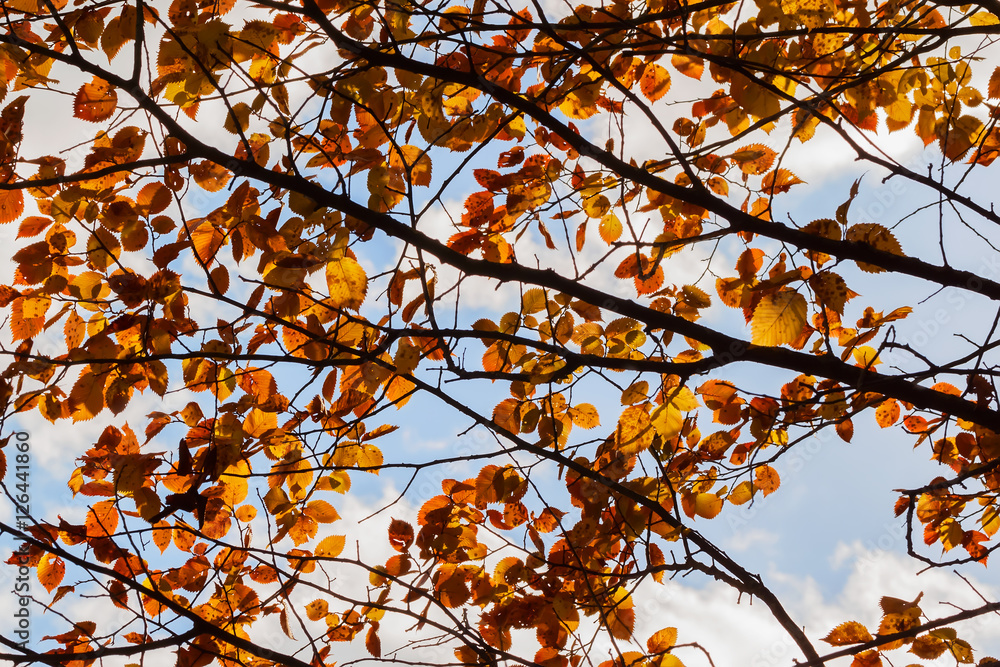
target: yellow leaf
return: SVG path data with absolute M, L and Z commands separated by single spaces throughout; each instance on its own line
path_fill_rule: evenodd
M 871 368 L 882 363 L 877 357 L 879 352 L 870 346 L 864 345 L 858 347 L 853 350 L 853 355 L 858 366 L 865 368 Z
M 606 196 L 602 194 L 597 194 L 586 199 L 583 203 L 583 211 L 591 218 L 602 218 L 607 214 L 611 207 L 610 202 Z
M 398 152 L 392 151 L 390 164 L 409 171 L 410 180 L 414 186 L 429 186 L 431 182 L 432 170 L 432 164 L 429 155 L 419 147 L 407 144 L 400 147 L 401 159 Z
M 593 428 L 599 425 L 599 416 L 597 410 L 593 405 L 586 403 L 582 403 L 568 409 L 567 411 L 575 425 L 585 429 Z
M 343 551 L 346 541 L 346 537 L 342 535 L 333 535 L 325 538 L 318 544 L 315 550 L 315 556 L 322 558 L 335 558 Z
M 806 28 L 813 29 L 824 25 L 829 18 L 833 17 L 836 11 L 836 6 L 832 0 L 782 0 L 781 5 L 782 13 L 799 21 Z
M 668 403 L 659 406 L 650 414 L 650 420 L 653 427 L 662 438 L 669 441 L 681 432 L 684 421 L 683 415 L 678 407 L 672 403 Z
M 723 500 L 717 495 L 713 493 L 698 493 L 694 500 L 694 513 L 703 518 L 710 519 L 715 517 L 721 512 L 723 505 Z
M 768 117 L 778 114 L 781 110 L 781 101 L 773 92 L 763 87 L 754 80 L 739 73 L 732 73 L 731 95 L 738 105 L 750 115 L 757 119 Z
M 727 498 L 733 505 L 742 505 L 751 500 L 753 495 L 753 485 L 748 481 L 743 481 L 731 490 Z
M 326 268 L 327 283 L 333 307 L 358 310 L 364 301 L 367 290 L 367 277 L 364 270 L 357 261 L 349 257 L 344 257 L 329 261 Z
M 311 620 L 316 621 L 326 617 L 328 610 L 328 604 L 326 600 L 316 599 L 305 606 L 307 617 Z
M 233 105 L 231 112 L 227 116 L 224 122 L 225 129 L 232 134 L 236 134 L 240 131 L 246 132 L 249 127 L 249 118 L 252 110 L 250 106 L 243 101 Z
M 1000 531 L 1000 513 L 996 506 L 989 506 L 984 512 L 981 518 L 982 527 L 985 534 L 991 537 L 996 534 L 999 529 Z
M 421 357 L 421 349 L 404 340 L 401 340 L 394 358 L 394 364 L 396 367 L 396 372 L 404 375 L 412 373 L 418 365 Z
M 568 93 L 564 101 L 559 108 L 567 117 L 577 119 L 586 119 L 596 114 L 599 110 L 597 104 L 600 94 L 600 86 L 596 83 L 581 86 Z
M 637 381 L 631 385 L 622 393 L 621 402 L 622 405 L 628 405 L 639 402 L 647 398 L 650 384 L 646 381 Z
M 942 521 L 937 530 L 941 544 L 945 551 L 949 551 L 956 547 L 961 545 L 964 534 L 962 527 L 955 519 L 948 517 Z
M 997 16 L 990 12 L 986 11 L 980 11 L 982 12 L 977 12 L 970 17 L 970 21 L 971 25 L 979 27 L 984 26 L 997 25 L 1000 21 Z
M 547 301 L 544 290 L 538 288 L 534 288 L 526 291 L 522 296 L 522 312 L 525 314 L 533 314 L 542 311 L 546 306 Z
M 690 389 L 685 386 L 679 386 L 664 392 L 666 401 L 673 405 L 683 412 L 689 412 L 698 408 L 699 404 L 695 395 Z
M 754 311 L 751 328 L 752 332 L 752 342 L 757 345 L 776 346 L 789 343 L 798 338 L 807 320 L 807 303 L 802 295 L 792 291 L 785 291 L 763 297 Z

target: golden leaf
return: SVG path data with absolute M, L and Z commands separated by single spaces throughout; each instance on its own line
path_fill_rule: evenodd
M 356 260 L 347 256 L 329 261 L 326 267 L 326 273 L 331 305 L 338 308 L 346 308 L 354 310 L 358 310 L 365 300 L 367 289 L 367 277 L 365 271 Z
M 570 408 L 567 411 L 575 425 L 585 429 L 592 429 L 600 424 L 598 412 L 593 405 L 586 403 L 582 403 Z
M 762 298 L 754 311 L 751 327 L 752 333 L 752 342 L 757 345 L 774 346 L 790 343 L 799 336 L 807 321 L 807 303 L 802 295 L 792 291 L 783 291 Z
M 342 535 L 332 535 L 323 539 L 317 546 L 315 550 L 315 556 L 322 558 L 336 558 L 343 550 L 346 543 L 346 537 Z
M 867 642 L 873 639 L 870 633 L 864 625 L 855 621 L 848 621 L 836 627 L 822 640 L 832 645 L 837 646 Z
M 677 629 L 673 627 L 666 627 L 653 634 L 647 641 L 647 646 L 649 653 L 662 653 L 667 651 L 675 645 L 677 640 Z
M 305 606 L 306 614 L 309 619 L 315 621 L 325 618 L 328 612 L 328 604 L 326 600 L 320 599 L 316 599 Z
M 694 498 L 694 513 L 698 516 L 709 519 L 715 518 L 722 510 L 724 503 L 722 499 L 716 493 L 698 493 Z

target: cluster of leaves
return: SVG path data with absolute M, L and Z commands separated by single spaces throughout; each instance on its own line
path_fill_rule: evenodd
M 902 493 L 895 512 L 906 519 L 909 552 L 932 565 L 988 561 L 1000 523 L 1000 416 L 991 359 L 995 330 L 948 361 L 930 359 L 894 337 L 913 307 L 859 302 L 891 275 L 1000 301 L 1000 284 L 903 245 L 925 231 L 852 212 L 860 181 L 839 207 L 805 225 L 779 219 L 785 193 L 805 191 L 793 149 L 826 134 L 867 163 L 932 194 L 983 223 L 1000 223 L 993 207 L 946 183 L 950 168 L 985 169 L 1000 153 L 1000 68 L 983 75 L 981 50 L 948 44 L 961 36 L 990 42 L 1000 20 L 992 8 L 901 2 L 760 0 L 752 12 L 730 2 L 593 2 L 559 13 L 489 0 L 436 5 L 377 0 L 175 0 L 167 2 L 7 0 L 0 36 L 0 224 L 15 232 L 12 279 L 0 291 L 10 337 L 0 381 L 3 420 L 35 414 L 57 426 L 100 424 L 67 481 L 80 514 L 66 518 L 40 513 L 26 529 L 1 524 L 25 546 L 7 562 L 34 568 L 54 610 L 94 594 L 125 614 L 125 624 L 79 621 L 38 650 L 12 647 L 5 659 L 84 667 L 107 655 L 147 657 L 172 650 L 178 665 L 333 665 L 359 640 L 368 654 L 447 663 L 674 667 L 709 650 L 667 626 L 640 641 L 635 599 L 673 574 L 702 573 L 760 601 L 812 665 L 828 660 L 767 586 L 696 529 L 698 524 L 779 491 L 781 457 L 824 428 L 851 442 L 859 419 L 907 433 L 950 473 Z M 480 468 L 465 480 L 447 478 L 415 515 L 390 520 L 383 563 L 352 551 L 335 504 L 360 474 L 425 476 L 459 458 Z M 864 667 L 880 663 L 880 652 L 908 645 L 917 658 L 971 661 L 971 647 L 913 604 L 883 597 L 885 616 L 875 637 L 856 621 L 841 625 L 825 639 Z M 417 395 L 456 415 L 493 444 L 459 457 L 405 459 L 383 444 L 396 429 L 388 417 Z M 869 147 L 862 132 L 911 130 L 942 159 L 939 179 L 915 172 Z M 963 547 L 967 557 L 930 556 L 910 535 L 922 525 L 925 546 Z M 264 648 L 272 624 L 298 643 L 294 650 Z M 412 618 L 416 638 L 405 644 L 385 627 Z M 772 369 L 749 383 L 729 371 L 744 363 Z M 651 156 L 631 138 L 638 131 L 666 148 Z M 5 491 L 16 499 L 18 478 L 0 464 Z M 692 254 L 707 262 L 700 277 L 683 269 Z M 329 570 L 366 574 L 342 586 Z M 596 118 L 612 129 L 599 141 Z M 420 657 L 440 645 L 448 656 Z
M 864 645 L 865 651 L 853 651 L 853 667 L 873 667 L 883 664 L 881 653 L 909 646 L 908 652 L 923 660 L 935 660 L 949 654 L 958 664 L 975 664 L 970 644 L 959 638 L 955 629 L 951 627 L 936 627 L 920 634 L 925 619 L 918 603 L 923 596 L 922 592 L 915 600 L 908 602 L 894 597 L 884 597 L 879 601 L 883 614 L 875 636 L 861 622 L 849 621 L 836 627 L 822 640 L 834 646 Z M 996 664 L 996 658 L 984 657 L 979 660 L 980 665 Z

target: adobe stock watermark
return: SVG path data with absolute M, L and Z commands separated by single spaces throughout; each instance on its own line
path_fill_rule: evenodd
M 30 508 L 31 496 L 31 446 L 29 433 L 24 432 L 14 432 L 14 465 L 10 467 L 8 475 L 16 481 L 12 486 L 14 492 L 12 496 L 15 502 L 15 520 L 17 528 L 23 531 L 32 524 Z M 16 599 L 13 609 L 13 633 L 19 646 L 26 649 L 31 639 L 31 569 L 28 565 L 27 545 L 23 545 L 13 555 L 17 568 L 17 572 L 13 579 L 12 593 Z

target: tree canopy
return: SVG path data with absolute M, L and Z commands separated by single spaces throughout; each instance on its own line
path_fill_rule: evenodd
M 710 526 L 780 490 L 783 459 L 829 432 L 858 470 L 875 431 L 908 440 L 935 472 L 873 512 L 894 513 L 915 568 L 982 568 L 999 545 L 1000 415 L 996 387 L 1000 281 L 992 262 L 1000 236 L 993 162 L 1000 152 L 999 4 L 837 0 L 522 2 L 441 0 L 4 0 L 0 37 L 0 222 L 13 258 L 0 292 L 5 324 L 1 383 L 3 491 L 15 506 L 29 496 L 14 429 L 48 420 L 62 433 L 88 434 L 88 446 L 72 452 L 66 505 L 47 508 L 36 486 L 27 523 L 0 522 L 20 546 L 4 567 L 28 567 L 37 582 L 29 604 L 53 631 L 24 643 L 4 632 L 2 659 L 50 665 L 132 664 L 317 667 L 380 659 L 408 664 L 666 667 L 712 663 L 712 638 L 677 633 L 680 608 L 643 619 L 642 595 L 675 577 L 719 581 L 782 630 L 796 649 L 783 664 L 994 663 L 963 638 L 963 622 L 1000 611 L 997 601 L 938 614 L 873 589 L 870 607 L 827 628 L 803 627 L 770 583 L 712 540 Z M 466 446 L 405 448 L 403 431 L 443 438 L 442 424 L 459 424 Z M 400 499 L 359 513 L 356 497 L 387 489 Z

